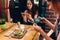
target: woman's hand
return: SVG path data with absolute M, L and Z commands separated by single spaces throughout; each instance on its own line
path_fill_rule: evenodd
M 46 18 L 42 17 L 41 20 L 44 24 L 47 20 Z
M 30 14 L 28 14 L 27 17 L 31 22 L 34 22 L 34 20 Z
M 34 22 L 33 26 L 36 31 L 39 32 L 41 27 L 40 27 L 35 23 Z
M 25 23 L 27 19 L 27 17 L 25 13 L 21 13 L 23 19 Z
M 47 35 L 43 30 L 41 27 L 39 27 L 35 22 L 33 25 L 34 29 L 38 32 L 47 40 L 51 40 L 53 39 L 48 36 Z
M 50 22 L 50 21 L 45 18 L 41 18 L 41 21 L 51 28 L 51 29 L 55 30 L 55 25 Z

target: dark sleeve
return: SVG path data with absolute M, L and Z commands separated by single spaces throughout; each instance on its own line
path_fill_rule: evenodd
M 60 31 L 60 17 L 58 20 L 58 31 Z
M 60 31 L 60 26 L 59 28 L 60 25 L 56 26 L 56 30 L 55 28 L 56 32 L 55 30 L 56 37 L 57 37 Z
M 60 25 L 58 25 L 58 31 L 60 31 Z

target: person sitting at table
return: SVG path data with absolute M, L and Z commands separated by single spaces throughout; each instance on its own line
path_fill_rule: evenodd
M 41 18 L 42 22 L 43 22 L 50 27 L 54 31 L 56 30 L 55 25 L 52 24 L 50 21 L 48 21 L 46 18 Z M 43 30 L 41 29 L 41 27 L 38 26 L 36 23 L 33 24 L 34 29 L 38 32 L 40 32 L 41 34 L 43 34 Z M 58 35 L 56 40 L 60 40 L 60 27 L 59 26 L 60 26 L 60 22 L 58 23 L 58 29 L 57 29 L 59 33 L 58 33 Z M 43 36 L 46 37 L 47 36 L 47 38 L 46 39 L 51 39 L 44 33 L 46 36 L 42 35 Z M 36 27 L 37 25 L 38 27 Z M 41 30 L 42 30 L 42 31 Z M 41 32 L 42 32 L 42 33 Z
M 34 29 L 42 35 L 42 37 L 43 37 L 47 40 L 54 40 L 48 36 L 43 30 L 40 25 L 39 27 L 35 22 L 33 25 Z M 39 40 L 40 40 L 40 39 L 39 38 Z
M 34 18 L 37 18 L 38 16 L 38 14 L 37 7 L 33 7 L 36 5 L 34 5 L 32 0 L 27 0 L 27 8 L 22 14 L 21 12 L 24 22 L 24 23 L 29 24 L 33 24 L 30 22 L 34 22 Z
M 46 18 L 41 18 L 41 22 L 45 23 L 46 25 L 48 25 L 52 30 L 55 31 L 55 25 L 52 24 L 51 22 L 46 19 Z M 40 32 L 42 36 L 46 37 L 47 36 L 47 38 L 46 39 L 48 39 L 49 38 L 50 39 L 43 31 L 44 35 L 42 35 L 41 30 L 42 30 L 40 27 L 37 27 L 35 25 L 39 26 L 36 23 L 33 24 L 34 25 L 34 28 L 37 32 Z M 45 36 L 44 36 L 45 35 Z

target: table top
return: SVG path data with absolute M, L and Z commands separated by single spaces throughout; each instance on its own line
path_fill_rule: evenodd
M 14 28 L 18 27 L 17 26 L 16 24 L 13 24 L 13 26 L 6 30 L 0 33 L 0 40 L 33 40 L 35 36 L 37 33 L 34 29 L 33 26 L 29 25 L 24 25 L 24 27 L 28 28 L 28 32 L 25 34 L 23 38 L 19 39 L 13 38 L 9 36 L 10 37 L 6 37 L 5 34 L 6 34 L 10 31 L 15 29 Z M 8 22 L 7 25 L 8 26 L 10 26 Z

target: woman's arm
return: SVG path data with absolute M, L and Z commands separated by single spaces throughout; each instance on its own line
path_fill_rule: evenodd
M 34 18 L 37 18 L 38 16 L 38 12 L 36 12 L 36 15 L 35 13 Z
M 24 22 L 28 21 L 27 20 L 27 10 L 26 10 L 22 13 L 21 14 Z
M 34 22 L 34 20 L 30 14 L 28 14 L 28 19 L 33 22 Z M 38 12 L 36 12 L 36 15 L 35 13 L 34 18 L 37 18 L 38 16 Z
M 57 40 L 60 40 L 60 31 L 57 38 Z
M 55 25 L 54 25 L 49 21 L 45 18 L 42 18 L 42 21 L 48 26 L 52 29 L 55 30 Z
M 22 14 L 23 21 L 26 22 L 27 18 L 25 14 Z
M 31 22 L 34 22 L 34 20 L 30 14 L 28 14 L 27 17 Z
M 53 39 L 48 36 L 47 35 L 43 30 L 41 27 L 39 27 L 35 22 L 33 25 L 34 29 L 38 32 L 47 40 L 51 40 Z

